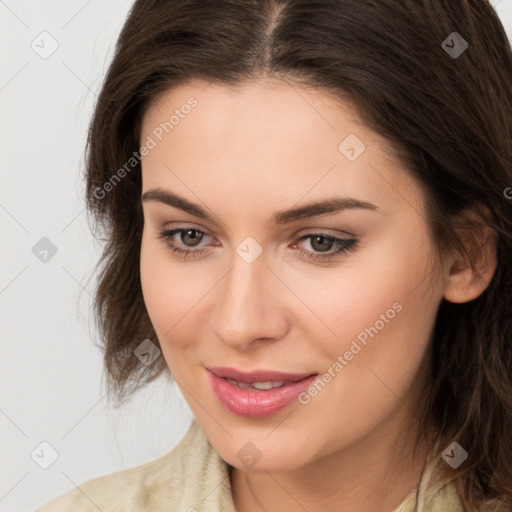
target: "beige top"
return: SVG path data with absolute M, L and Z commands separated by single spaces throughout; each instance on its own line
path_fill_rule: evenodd
M 232 498 L 228 464 L 214 450 L 195 418 L 182 440 L 167 454 L 157 459 L 141 465 L 89 480 L 72 490 L 56 498 L 39 508 L 35 512 L 175 512 L 236 512 Z M 427 487 L 432 475 L 432 464 L 426 466 L 419 483 L 393 512 L 464 512 L 453 484 L 445 484 L 438 482 Z

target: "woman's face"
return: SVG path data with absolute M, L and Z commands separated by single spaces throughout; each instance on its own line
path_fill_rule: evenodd
M 168 365 L 189 406 L 217 452 L 233 466 L 261 471 L 288 471 L 348 449 L 372 450 L 376 442 L 389 443 L 411 422 L 417 411 L 417 394 L 426 374 L 429 341 L 438 306 L 443 297 L 444 274 L 438 271 L 427 228 L 423 192 L 391 156 L 389 143 L 365 126 L 353 108 L 316 89 L 292 86 L 284 82 L 253 82 L 239 89 L 193 81 L 162 94 L 145 113 L 141 138 L 142 155 L 144 229 L 141 250 L 141 279 L 145 303 Z M 289 382 L 278 390 L 242 389 L 208 370 L 224 366 L 245 373 L 267 370 L 296 376 L 248 376 L 249 382 Z M 165 193 L 181 199 L 172 206 L 164 201 Z M 341 198 L 355 202 L 342 209 Z M 312 375 L 309 379 L 291 384 L 300 377 Z M 330 206 L 311 206 L 331 201 Z

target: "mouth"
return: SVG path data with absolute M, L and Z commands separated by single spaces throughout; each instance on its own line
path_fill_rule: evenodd
M 237 386 L 242 389 L 254 389 L 262 391 L 277 388 L 292 384 L 298 381 L 275 381 L 253 382 L 247 383 L 228 378 L 225 378 L 226 381 L 233 385 Z
M 208 370 L 219 377 L 232 380 L 242 384 L 247 384 L 278 383 L 279 385 L 292 383 L 318 373 L 317 372 L 301 373 L 288 373 L 271 370 L 263 370 L 243 371 L 235 368 L 223 367 L 207 367 Z
M 307 390 L 318 376 L 318 373 L 288 374 L 271 371 L 263 371 L 244 373 L 230 368 L 228 372 L 215 368 L 216 373 L 212 372 L 212 368 L 208 368 L 211 386 L 220 403 L 224 405 L 229 411 L 237 415 L 252 418 L 259 418 L 275 414 L 293 403 L 301 392 Z M 237 379 L 230 376 L 217 375 L 219 373 L 228 373 L 232 375 L 238 372 Z M 279 380 L 270 380 L 275 378 L 277 373 Z M 287 377 L 286 381 L 283 376 Z

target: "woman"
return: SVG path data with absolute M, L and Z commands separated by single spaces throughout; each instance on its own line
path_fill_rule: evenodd
M 176 449 L 154 461 L 89 481 L 39 509 L 43 512 L 73 510 L 305 511 L 340 510 L 399 512 L 512 510 L 512 257 L 512 52 L 504 30 L 493 8 L 484 0 L 293 1 L 289 0 L 188 2 L 137 0 L 124 26 L 94 114 L 89 135 L 86 176 L 88 207 L 107 238 L 95 303 L 111 391 L 120 403 L 139 387 L 163 374 L 178 385 L 195 416 L 192 425 Z

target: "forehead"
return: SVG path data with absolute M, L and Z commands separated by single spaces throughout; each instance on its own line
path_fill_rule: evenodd
M 287 140 L 295 137 L 300 138 L 309 131 L 311 143 L 316 142 L 328 132 L 338 132 L 350 129 L 356 130 L 361 138 L 366 140 L 369 144 L 383 144 L 386 150 L 387 143 L 363 124 L 352 104 L 321 89 L 294 84 L 280 80 L 254 80 L 236 86 L 213 83 L 195 79 L 165 91 L 155 96 L 146 110 L 143 122 L 143 131 L 149 131 L 160 123 L 168 121 L 174 112 L 183 120 L 188 117 L 192 118 L 196 129 L 203 128 L 215 128 L 216 132 L 234 132 L 243 127 L 245 135 L 251 132 L 255 135 L 265 136 L 261 128 L 274 135 L 281 133 L 288 135 Z M 197 104 L 190 110 L 187 105 L 193 102 Z M 173 129 L 182 122 L 175 119 Z
M 386 204 L 395 205 L 398 196 L 414 203 L 422 199 L 417 187 L 393 155 L 393 149 L 388 141 L 365 125 L 352 105 L 322 90 L 275 80 L 254 81 L 235 87 L 194 80 L 163 92 L 154 98 L 144 115 L 141 136 L 141 146 L 151 139 L 154 146 L 142 160 L 144 190 L 154 186 L 183 189 L 185 184 L 196 193 L 211 194 L 212 188 L 221 191 L 225 197 L 243 196 L 245 201 L 252 196 L 275 198 L 286 197 L 293 203 L 305 198 L 312 200 L 334 191 L 365 195 L 361 199 L 376 203 L 385 211 Z

